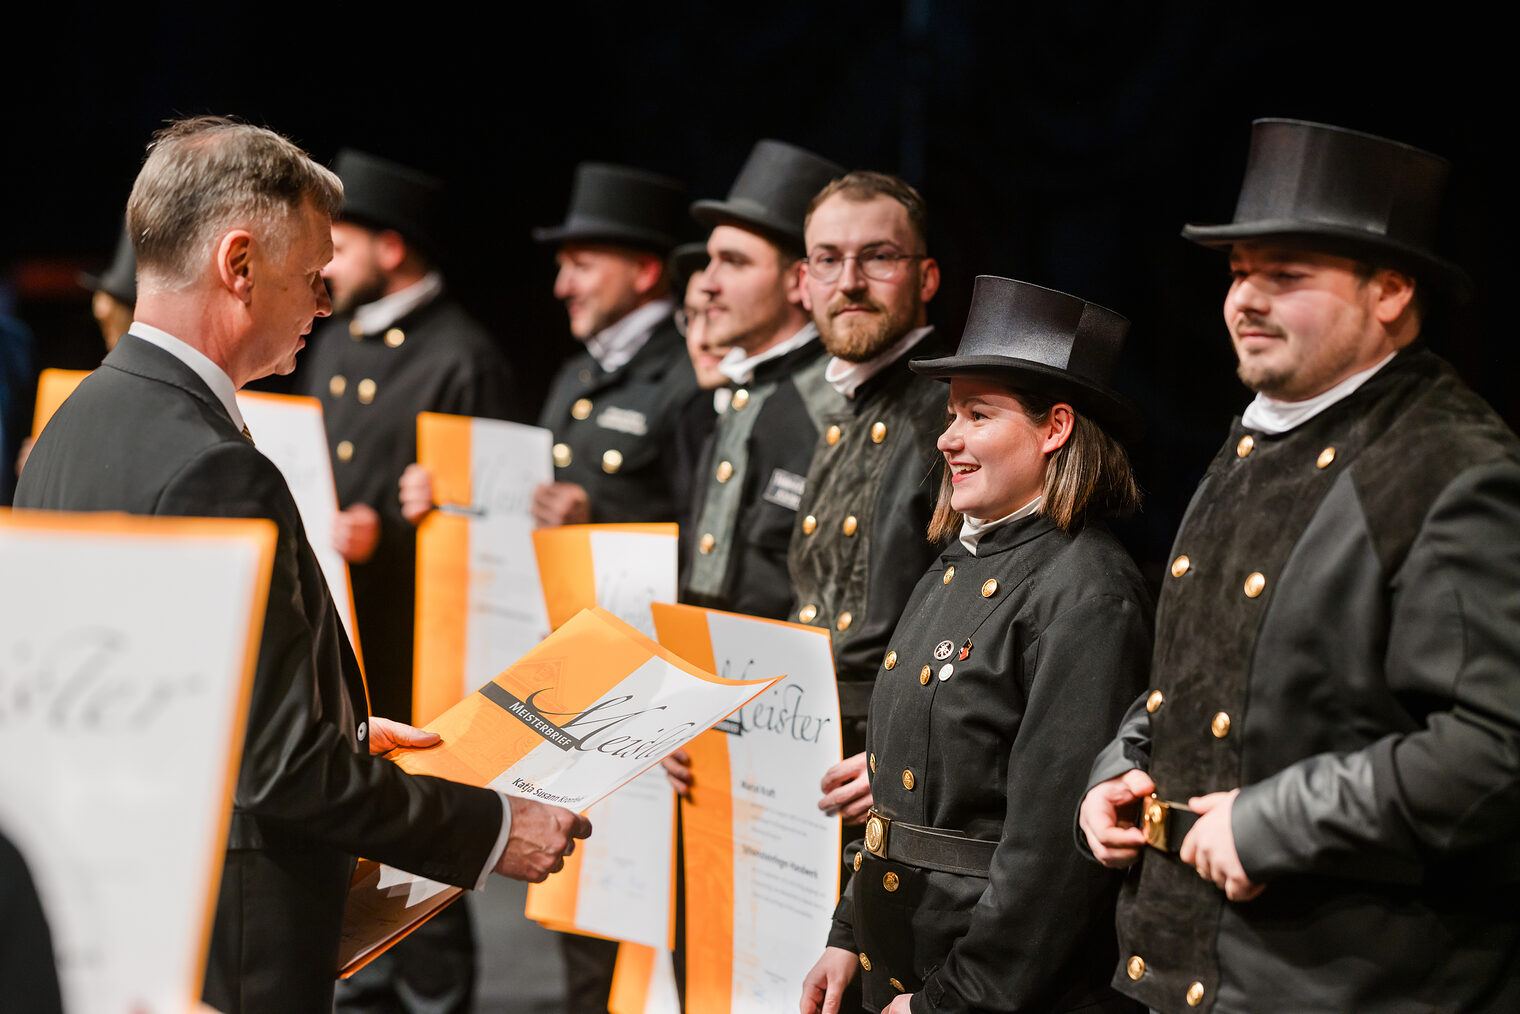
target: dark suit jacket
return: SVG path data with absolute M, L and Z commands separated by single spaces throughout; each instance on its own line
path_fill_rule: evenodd
M 369 757 L 363 680 L 281 473 L 234 426 L 225 409 L 194 372 L 163 350 L 128 335 L 58 411 L 40 436 L 17 490 L 20 507 L 188 516 L 261 517 L 277 522 L 279 535 L 207 973 L 206 1000 L 223 1011 L 330 1012 L 342 907 L 356 854 L 453 884 L 473 886 L 501 829 L 501 803 L 491 791 L 406 775 L 391 763 Z

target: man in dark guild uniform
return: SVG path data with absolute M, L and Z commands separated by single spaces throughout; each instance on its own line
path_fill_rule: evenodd
M 909 371 L 908 358 L 949 354 L 926 324 L 926 305 L 939 287 L 939 268 L 926 252 L 927 211 L 922 197 L 907 182 L 881 173 L 853 171 L 816 194 L 807 217 L 804 297 L 830 356 L 823 376 L 842 398 L 841 407 L 822 419 L 787 555 L 797 621 L 829 627 L 839 688 L 845 760 L 825 776 L 823 807 L 841 812 L 848 823 L 861 821 L 870 805 L 864 750 L 865 719 L 873 681 L 891 633 L 917 581 L 937 554 L 926 534 L 943 462 L 934 445 L 945 420 L 946 393 L 942 384 Z
M 1467 278 L 1430 248 L 1448 166 L 1439 157 L 1395 142 L 1319 124 L 1258 120 L 1233 224 L 1185 228 L 1188 239 L 1229 250 L 1233 280 L 1223 308 L 1244 383 L 1257 393 L 1201 482 L 1181 528 L 1158 608 L 1152 687 L 1130 710 L 1115 741 L 1097 758 L 1079 817 L 1082 842 L 1107 866 L 1135 865 L 1120 896 L 1118 988 L 1159 1011 L 1517 1011 L 1520 999 L 1520 597 L 1520 440 L 1419 338 L 1431 305 L 1462 294 Z
M 356 151 L 344 150 L 333 164 L 346 189 L 342 217 L 333 224 L 334 258 L 323 272 L 334 303 L 334 317 L 319 330 L 302 371 L 303 393 L 321 400 L 341 512 L 334 529 L 335 546 L 349 563 L 360 641 L 373 712 L 405 722 L 411 719 L 416 532 L 401 516 L 396 493 L 401 472 L 416 458 L 416 415 L 425 411 L 507 419 L 513 406 L 511 375 L 494 339 L 447 295 L 435 264 L 444 190 L 438 181 L 398 164 Z
M 718 368 L 734 388 L 697 465 L 691 524 L 685 532 L 680 600 L 691 604 L 784 620 L 793 601 L 785 557 L 822 416 L 841 407 L 843 400 L 823 378 L 828 356 L 802 300 L 803 222 L 810 198 L 844 170 L 835 164 L 784 142 L 763 139 L 756 145 L 725 200 L 696 201 L 691 214 L 711 230 L 703 289 L 707 296 L 705 343 L 726 353 Z
M 679 183 L 635 168 L 585 162 L 578 168 L 567 217 L 560 225 L 534 230 L 536 241 L 557 246 L 556 297 L 565 302 L 572 334 L 586 346 L 560 369 L 551 386 L 538 424 L 553 431 L 554 482 L 536 491 L 533 510 L 540 525 L 668 521 L 678 516 L 672 489 L 672 448 L 680 411 L 698 390 L 684 341 L 675 326 L 665 258 L 677 243 L 684 193 Z
M 412 710 L 416 547 L 414 528 L 401 516 L 396 487 L 404 468 L 416 458 L 416 415 L 425 411 L 506 419 L 514 403 L 510 373 L 495 341 L 466 311 L 446 295 L 436 262 L 444 192 L 441 183 L 409 168 L 362 152 L 343 150 L 333 166 L 345 186 L 344 210 L 332 226 L 334 257 L 322 272 L 332 295 L 335 315 L 318 332 L 301 374 L 303 393 L 321 400 L 340 507 L 333 542 L 349 565 L 372 712 L 409 723 Z M 463 898 L 438 914 L 400 945 L 339 986 L 338 1010 L 346 1012 L 399 1009 L 435 1013 L 470 1010 L 475 980 L 475 947 L 467 903 Z

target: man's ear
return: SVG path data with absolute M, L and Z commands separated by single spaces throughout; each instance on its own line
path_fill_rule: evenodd
M 1402 316 L 1412 301 L 1417 281 L 1410 276 L 1392 269 L 1380 269 L 1376 273 L 1370 283 L 1375 286 L 1374 299 L 1374 313 L 1377 320 L 1386 326 L 1391 325 Z
M 919 298 L 922 303 L 928 303 L 936 294 L 940 284 L 940 270 L 936 260 L 932 258 L 926 258 L 920 263 L 921 273 Z
M 811 312 L 810 299 L 807 292 L 805 258 L 798 258 L 784 269 L 782 280 L 785 298 L 790 305 L 801 306 L 804 310 Z
M 656 289 L 663 277 L 665 262 L 659 255 L 639 253 L 636 257 L 636 265 L 634 279 L 634 290 L 641 297 L 647 295 Z
M 374 247 L 376 262 L 383 272 L 390 273 L 396 271 L 406 259 L 408 251 L 404 238 L 396 230 L 386 229 L 374 234 Z
M 245 229 L 234 229 L 224 235 L 215 247 L 215 265 L 218 277 L 223 287 L 245 304 L 251 300 L 253 248 L 251 233 Z

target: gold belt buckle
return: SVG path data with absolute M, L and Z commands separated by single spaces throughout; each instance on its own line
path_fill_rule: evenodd
M 891 822 L 889 818 L 884 817 L 872 809 L 866 823 L 864 839 L 864 846 L 867 851 L 879 858 L 885 858 L 885 845 Z
M 1142 826 L 1146 844 L 1161 851 L 1167 851 L 1167 835 L 1166 826 L 1171 804 L 1160 799 L 1153 793 L 1144 800 L 1142 808 Z

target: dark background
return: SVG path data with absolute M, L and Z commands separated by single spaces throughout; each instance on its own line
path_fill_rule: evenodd
M 1155 2 L 1001 3 L 839 0 L 742 8 L 678 0 L 660 5 L 547 4 L 486 8 L 427 3 L 406 11 L 365 5 L 282 10 L 224 5 L 30 6 L 34 30 L 12 11 L 0 126 L 7 150 L 0 162 L 0 305 L 32 326 L 41 366 L 93 367 L 101 352 L 77 273 L 108 258 L 146 139 L 169 116 L 207 112 L 234 114 L 288 134 L 325 162 L 346 144 L 407 162 L 446 178 L 453 194 L 452 253 L 444 264 L 452 289 L 499 334 L 531 391 L 541 392 L 554 365 L 573 348 L 552 294 L 552 256 L 528 240 L 530 227 L 560 221 L 575 162 L 589 158 L 637 164 L 685 179 L 694 197 L 722 196 L 756 138 L 785 138 L 847 165 L 898 172 L 923 189 L 931 210 L 931 247 L 945 274 L 931 318 L 958 335 L 976 273 L 1007 275 L 1075 293 L 1113 307 L 1134 321 L 1118 386 L 1141 405 L 1150 432 L 1135 454 L 1148 506 L 1122 533 L 1148 570 L 1156 571 L 1194 484 L 1247 395 L 1238 382 L 1219 310 L 1227 278 L 1223 258 L 1178 238 L 1182 223 L 1229 220 L 1254 116 L 1292 116 L 1372 131 L 1439 152 L 1454 162 L 1440 247 L 1476 277 L 1477 299 L 1427 328 L 1430 341 L 1514 425 L 1520 418 L 1520 358 L 1501 312 L 1516 262 L 1505 243 L 1510 167 L 1500 153 L 1514 96 L 1506 38 L 1458 4 L 1398 8 Z

